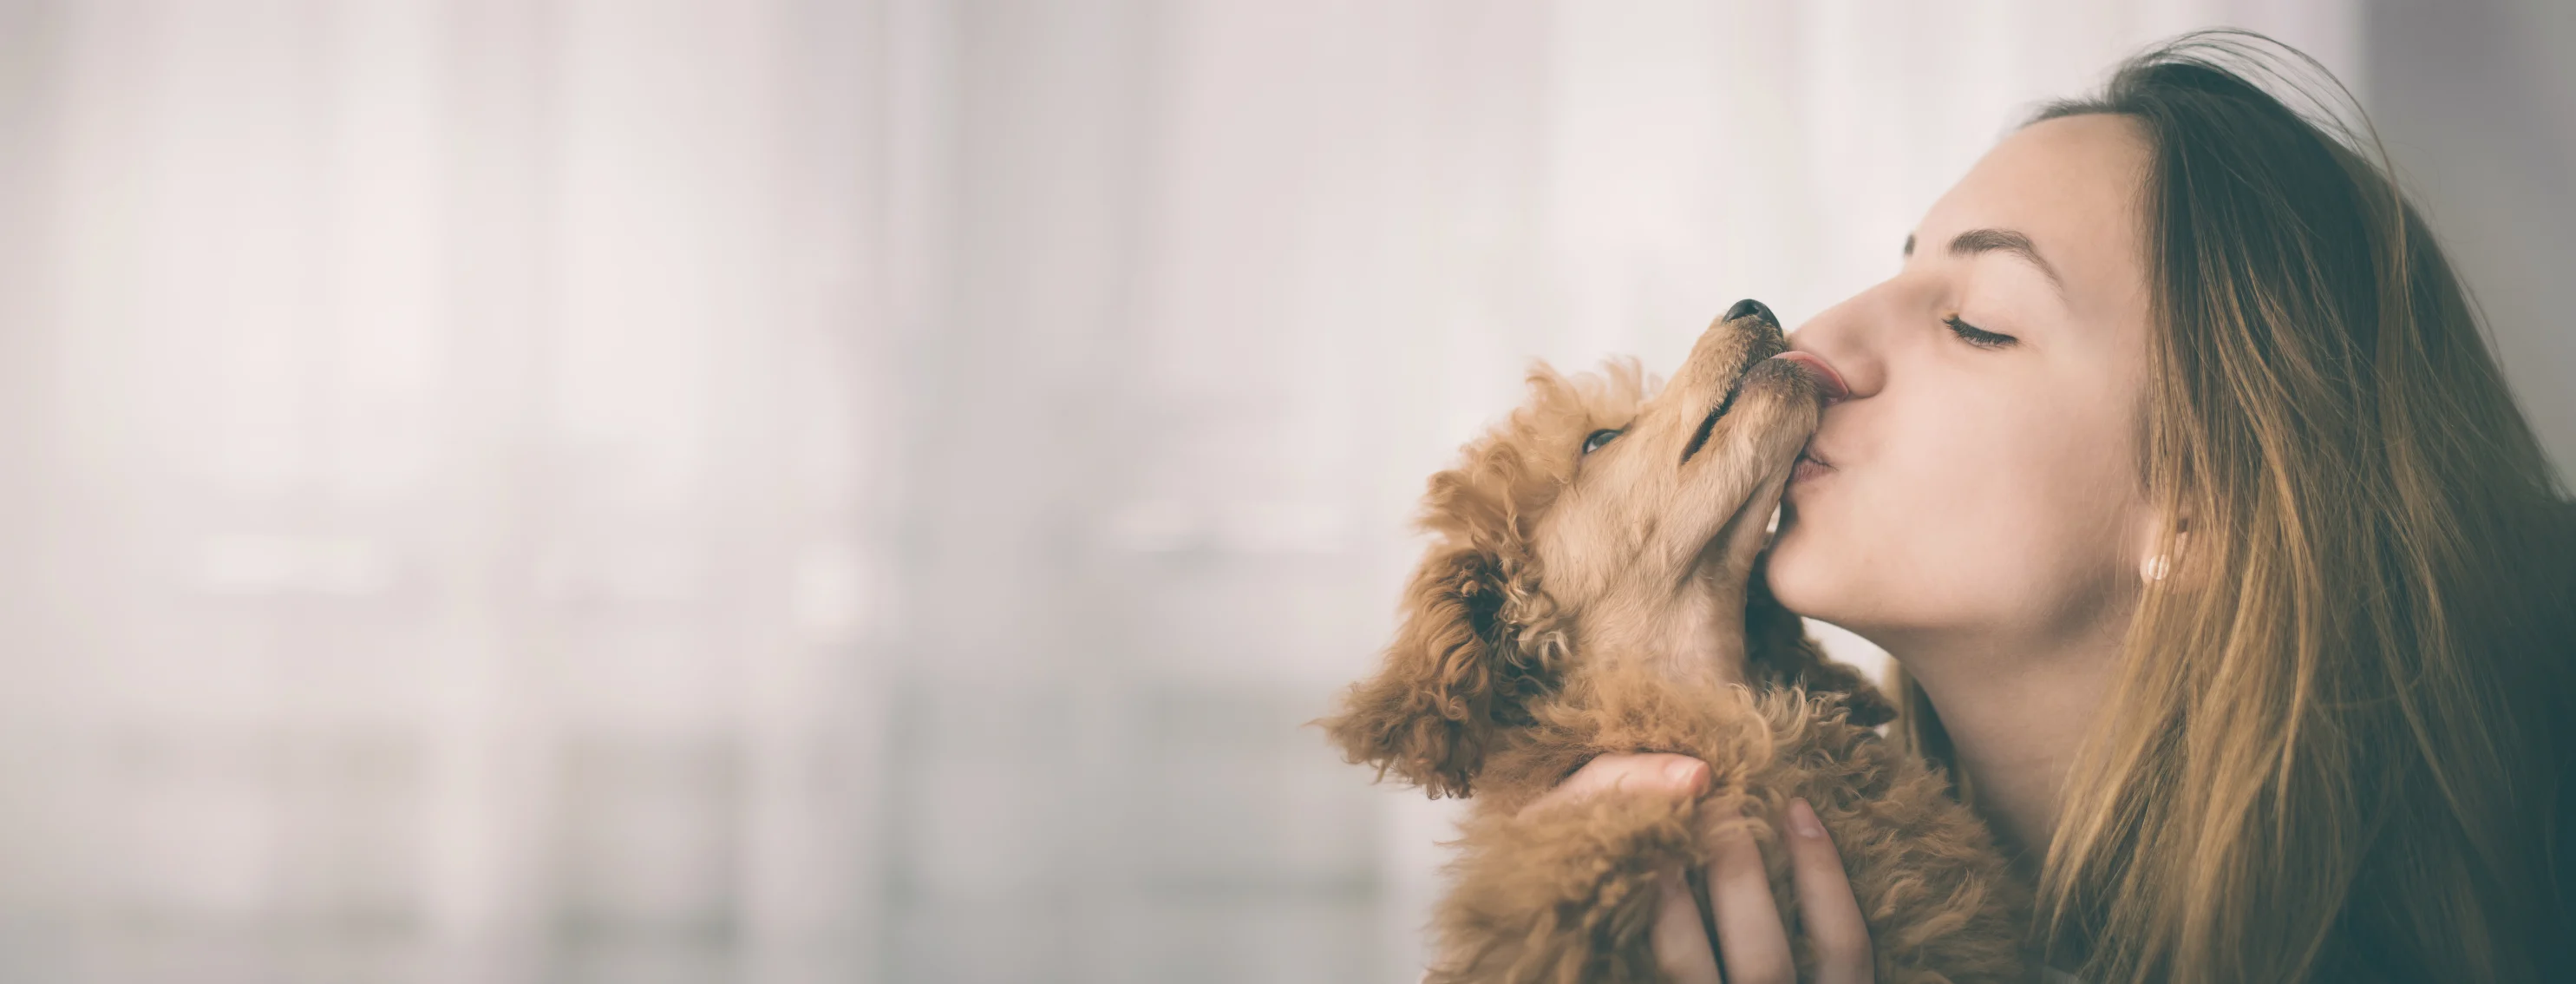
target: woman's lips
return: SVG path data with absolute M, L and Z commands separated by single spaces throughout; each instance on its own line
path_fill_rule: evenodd
M 1817 382 L 1828 404 L 1848 397 L 1848 387 L 1835 369 L 1821 357 L 1809 352 L 1798 350 L 1789 350 L 1772 357 L 1801 366 Z
M 1788 482 L 1793 485 L 1812 481 L 1834 471 L 1830 459 L 1815 450 L 1811 444 L 1801 449 Z
M 1796 461 L 1788 483 L 1794 485 L 1813 481 L 1831 472 L 1831 467 L 1813 459 L 1802 455 Z

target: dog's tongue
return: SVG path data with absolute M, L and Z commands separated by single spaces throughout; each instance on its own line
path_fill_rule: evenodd
M 1775 355 L 1774 359 L 1799 365 L 1818 383 L 1828 403 L 1847 398 L 1848 387 L 1833 367 L 1820 357 L 1810 352 L 1792 350 Z

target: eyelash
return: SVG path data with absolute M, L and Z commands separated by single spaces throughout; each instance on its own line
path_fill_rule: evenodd
M 2018 341 L 2015 337 L 1982 330 L 1966 323 L 1955 315 L 1944 317 L 1943 321 L 1955 335 L 1975 347 L 1993 349 L 2007 347 Z

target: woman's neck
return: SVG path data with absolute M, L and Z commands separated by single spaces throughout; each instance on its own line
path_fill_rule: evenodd
M 2095 718 L 2117 662 L 2121 633 L 2104 627 L 2053 640 L 1965 640 L 1921 641 L 1890 652 L 1929 697 L 1949 738 L 1955 766 L 1975 789 L 1975 806 L 1999 835 L 2022 875 L 2035 878 L 2052 837 L 2061 792 L 2079 742 Z

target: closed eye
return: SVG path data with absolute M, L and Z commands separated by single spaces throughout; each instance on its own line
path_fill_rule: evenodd
M 2017 343 L 2018 339 L 2013 336 L 1985 331 L 1965 322 L 1954 314 L 1943 319 L 1945 324 L 1957 337 L 1978 348 L 1995 349 L 2008 347 Z

